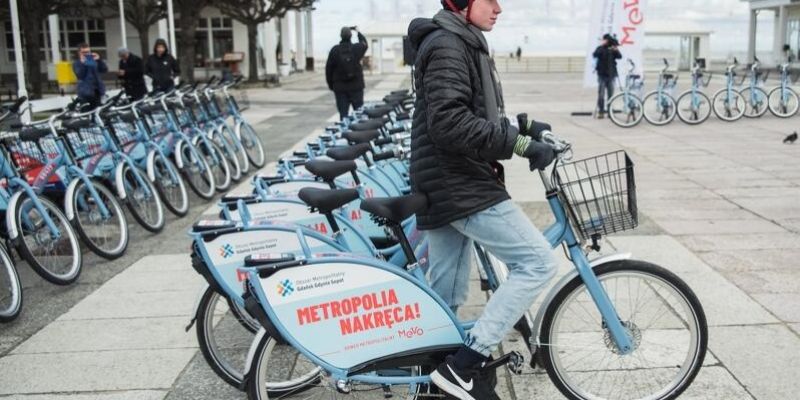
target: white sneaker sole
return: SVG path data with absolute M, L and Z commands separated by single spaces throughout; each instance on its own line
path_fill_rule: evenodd
M 461 387 L 451 382 L 438 373 L 438 371 L 434 371 L 430 376 L 433 383 L 440 389 L 451 395 L 456 397 L 461 400 L 477 400 L 473 397 Z

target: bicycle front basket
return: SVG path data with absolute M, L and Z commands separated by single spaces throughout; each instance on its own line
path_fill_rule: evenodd
M 633 229 L 638 225 L 638 215 L 633 163 L 627 154 L 622 150 L 560 165 L 555 172 L 555 179 L 562 192 L 571 222 L 584 240 L 599 235 L 605 235 Z

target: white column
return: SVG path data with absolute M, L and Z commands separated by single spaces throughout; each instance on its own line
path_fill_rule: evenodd
M 26 88 L 25 74 L 22 56 L 22 45 L 20 33 L 19 16 L 17 4 L 17 0 L 9 0 L 12 26 L 12 33 L 15 55 L 15 62 L 17 77 L 18 90 L 17 95 L 21 97 L 28 95 Z M 21 117 L 22 122 L 30 122 L 30 114 L 27 110 Z
M 119 15 L 121 31 L 122 47 L 127 48 L 127 43 L 126 22 L 125 17 L 124 0 L 119 0 L 118 4 L 119 10 Z
M 281 48 L 282 62 L 286 64 L 290 64 L 291 52 L 292 48 L 291 35 L 291 20 L 290 15 L 288 12 L 285 17 L 281 19 Z
M 297 65 L 297 69 L 301 71 L 305 70 L 305 62 L 306 52 L 305 48 L 304 25 L 303 21 L 304 19 L 304 13 L 299 10 L 295 12 L 295 33 L 296 53 L 295 58 Z
M 311 59 L 311 69 L 313 72 L 314 66 L 314 52 L 313 29 L 313 17 L 312 10 L 305 11 L 306 18 L 306 22 L 305 26 L 306 30 L 306 57 Z
M 168 34 L 168 26 L 167 19 L 162 19 L 157 22 L 158 28 L 158 38 L 161 38 L 167 40 Z M 142 51 L 144 54 L 144 49 Z
M 54 65 L 61 60 L 60 45 L 59 19 L 57 14 L 53 14 L 48 17 L 48 21 L 50 37 L 51 45 L 51 58 Z
M 383 74 L 384 70 L 383 53 L 383 39 L 379 37 L 378 41 L 379 47 L 378 45 L 379 58 L 378 56 L 379 62 L 379 74 Z
M 786 6 L 780 6 L 776 12 L 775 18 L 773 51 L 774 55 L 774 60 L 776 64 L 780 64 L 784 62 L 783 55 L 783 46 L 788 43 L 787 36 L 788 11 Z
M 271 75 L 278 74 L 278 69 L 276 52 L 278 43 L 277 25 L 274 19 L 272 19 L 262 24 L 264 33 L 264 49 L 263 54 L 265 61 L 266 74 Z
M 169 35 L 169 44 L 170 50 L 173 55 L 177 57 L 177 50 L 175 34 L 174 14 L 173 1 L 171 0 L 167 0 L 167 7 L 168 17 L 167 19 Z
M 748 50 L 746 63 L 749 63 L 753 61 L 756 53 L 756 42 L 757 20 L 757 11 L 751 9 L 750 12 L 749 23 Z

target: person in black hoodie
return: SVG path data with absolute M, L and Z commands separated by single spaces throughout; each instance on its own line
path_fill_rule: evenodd
M 429 277 L 431 286 L 454 311 L 466 302 L 469 285 L 473 244 L 477 242 L 508 266 L 509 277 L 492 296 L 459 350 L 448 358 L 430 375 L 433 383 L 448 394 L 463 400 L 482 400 L 499 399 L 492 386 L 492 371 L 484 368 L 489 356 L 528 309 L 555 274 L 557 265 L 549 243 L 521 209 L 510 198 L 502 178 L 502 167 L 496 161 L 511 158 L 513 154 L 529 159 L 530 170 L 543 169 L 553 162 L 555 155 L 552 146 L 532 139 L 551 126 L 518 116 L 522 126 L 515 128 L 505 116 L 502 88 L 483 33 L 492 30 L 501 10 L 498 0 L 442 0 L 444 8 L 431 19 L 418 18 L 410 23 L 408 35 L 416 52 L 414 79 L 417 92 L 412 132 L 410 174 L 412 191 L 427 196 L 429 208 L 417 213 L 418 229 L 426 230 L 429 243 Z
M 118 74 L 119 78 L 123 83 L 123 88 L 127 96 L 134 100 L 141 99 L 147 92 L 146 85 L 144 79 L 144 63 L 142 59 L 134 54 L 130 53 L 128 49 L 123 47 L 118 50 L 120 59 L 118 69 Z
M 341 119 L 347 117 L 351 104 L 354 110 L 363 106 L 364 90 L 365 86 L 361 62 L 368 48 L 368 43 L 363 34 L 357 31 L 356 27 L 342 27 L 341 32 L 341 42 L 332 48 L 329 54 L 326 65 L 326 78 L 329 89 L 333 91 L 335 95 L 337 108 Z M 351 43 L 352 31 L 356 31 L 358 38 L 358 43 Z
M 145 67 L 145 74 L 152 79 L 153 91 L 160 91 L 165 92 L 171 90 L 174 86 L 174 82 L 173 78 L 180 74 L 179 66 L 177 61 L 169 52 L 166 41 L 160 38 L 155 41 L 153 54 L 148 57 Z

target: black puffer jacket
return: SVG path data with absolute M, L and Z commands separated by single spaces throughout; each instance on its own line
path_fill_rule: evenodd
M 415 78 L 417 93 L 412 133 L 410 174 L 413 192 L 427 194 L 430 208 L 416 215 L 419 229 L 433 229 L 483 210 L 510 198 L 498 175 L 496 160 L 511 158 L 518 131 L 507 124 L 497 124 L 487 120 L 478 65 L 478 49 L 470 46 L 456 34 L 442 29 L 430 19 L 416 19 L 409 25 L 409 35 L 412 45 L 417 51 Z

